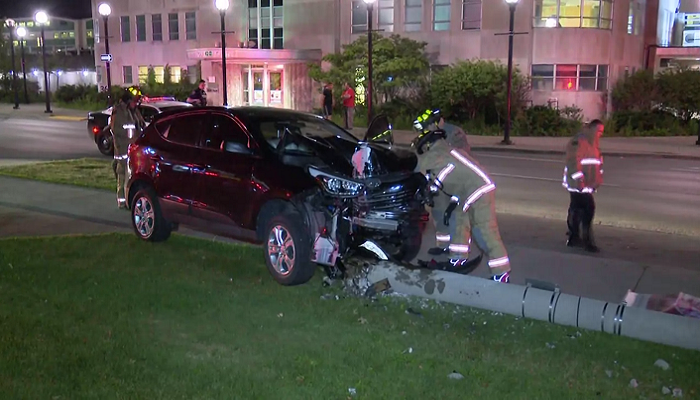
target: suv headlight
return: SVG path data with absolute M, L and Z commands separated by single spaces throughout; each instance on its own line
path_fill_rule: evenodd
M 332 195 L 342 197 L 355 197 L 361 194 L 364 189 L 364 184 L 345 178 L 333 175 L 313 167 L 309 167 L 309 173 L 321 183 L 325 191 Z

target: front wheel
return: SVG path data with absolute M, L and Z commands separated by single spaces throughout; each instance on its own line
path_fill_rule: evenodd
M 96 139 L 96 143 L 99 151 L 104 155 L 109 156 L 113 156 L 114 152 L 113 140 L 112 135 L 108 132 L 102 132 Z
M 264 242 L 265 262 L 270 273 L 277 282 L 286 286 L 298 285 L 308 282 L 314 275 L 317 266 L 311 261 L 310 253 L 311 249 L 311 242 L 305 228 L 300 215 L 295 212 L 287 212 L 271 218 L 266 225 L 263 238 Z
M 170 224 L 163 216 L 155 191 L 152 188 L 148 187 L 138 191 L 134 197 L 131 206 L 132 225 L 136 234 L 140 239 L 154 242 L 158 242 L 167 240 L 171 234 L 172 228 Z

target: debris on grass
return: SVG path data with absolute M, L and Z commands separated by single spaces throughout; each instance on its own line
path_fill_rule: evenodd
M 637 388 L 639 385 L 638 381 L 635 379 L 631 379 L 629 385 L 632 388 Z
M 466 378 L 463 375 L 459 373 L 456 370 L 454 371 L 448 375 L 449 380 L 450 379 L 459 380 Z
M 670 367 L 669 363 L 662 359 L 659 359 L 655 361 L 654 366 L 661 368 L 663 370 L 668 370 Z

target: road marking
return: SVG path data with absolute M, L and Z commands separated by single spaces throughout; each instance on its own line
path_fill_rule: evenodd
M 478 154 L 480 155 L 476 158 L 487 157 L 495 158 L 514 159 L 518 160 L 535 161 L 543 162 L 558 163 L 562 163 L 564 162 L 560 160 L 546 159 L 537 158 L 519 157 L 515 157 L 498 155 L 486 154 Z
M 685 168 L 670 168 L 671 171 L 686 172 L 700 172 L 700 167 L 689 167 Z
M 534 180 L 547 181 L 562 183 L 562 179 L 558 179 L 538 177 L 519 175 L 510 174 L 494 173 L 490 173 L 490 175 L 510 178 Z M 620 185 L 610 184 L 604 184 L 603 187 L 620 187 Z
M 87 120 L 87 117 L 66 116 L 53 115 L 51 115 L 50 118 L 58 120 L 73 121 L 82 121 Z

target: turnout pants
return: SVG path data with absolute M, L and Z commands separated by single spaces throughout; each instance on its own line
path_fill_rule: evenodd
M 123 156 L 114 155 L 113 167 L 117 182 L 117 201 L 119 206 L 126 206 L 125 188 L 126 186 L 127 159 L 127 155 L 121 155 Z
M 487 255 L 492 275 L 499 275 L 511 270 L 507 252 L 499 233 L 495 209 L 495 192 L 485 194 L 464 213 L 461 204 L 452 212 L 448 227 L 444 223 L 444 213 L 450 203 L 450 198 L 442 194 L 436 197 L 432 213 L 436 229 L 436 240 L 437 246 L 443 248 L 448 247 L 451 257 L 464 259 L 468 258 L 472 238 L 481 251 Z
M 592 193 L 586 193 L 570 192 L 570 205 L 568 211 L 567 223 L 568 227 L 568 233 L 570 238 L 580 238 L 580 229 L 582 226 L 583 240 L 591 244 L 593 240 L 591 228 L 595 213 L 595 201 Z

